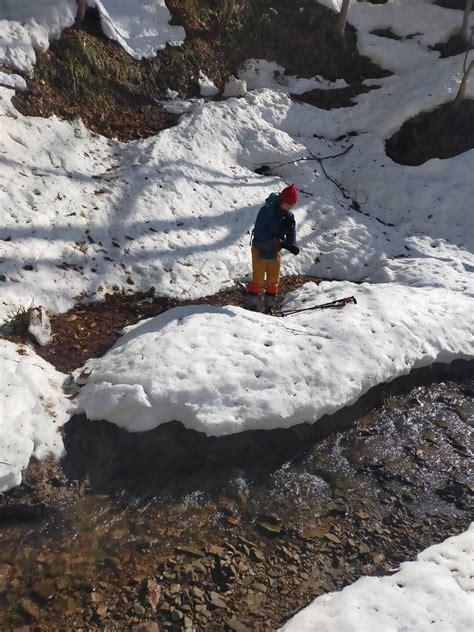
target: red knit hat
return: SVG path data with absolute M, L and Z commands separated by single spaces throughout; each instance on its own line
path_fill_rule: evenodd
M 293 183 L 282 190 L 279 195 L 279 202 L 293 205 L 297 203 L 298 199 L 298 192 Z

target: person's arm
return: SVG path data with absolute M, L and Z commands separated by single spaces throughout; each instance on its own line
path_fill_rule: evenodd
M 285 231 L 285 239 L 281 247 L 288 250 L 295 255 L 299 254 L 299 249 L 296 244 L 296 224 L 293 214 L 287 218 L 286 222 Z
M 289 245 L 292 246 L 296 245 L 296 223 L 293 214 L 289 214 L 285 220 L 285 224 L 284 228 L 285 232 L 285 237 L 284 241 L 285 245 Z

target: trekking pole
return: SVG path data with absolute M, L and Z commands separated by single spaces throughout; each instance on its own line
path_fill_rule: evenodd
M 284 311 L 275 312 L 274 316 L 284 317 L 298 313 L 315 310 L 318 310 L 334 308 L 341 308 L 351 303 L 354 304 L 358 304 L 354 296 L 350 296 L 335 300 L 324 304 L 316 305 L 309 307 L 300 309 Z

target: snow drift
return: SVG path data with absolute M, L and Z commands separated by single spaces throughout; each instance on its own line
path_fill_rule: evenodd
M 473 618 L 472 594 L 474 590 L 474 523 L 468 531 L 427 549 L 417 556 L 417 561 L 403 563 L 397 573 L 387 577 L 364 577 L 341 591 L 320 596 L 281 628 L 279 632 L 357 632 L 403 630 L 421 632 L 467 632 L 472 630 Z
M 59 428 L 69 419 L 67 408 L 69 403 L 62 391 L 62 383 L 65 376 L 58 372 L 26 346 L 21 347 L 0 338 L 0 372 L 1 376 L 0 403 L 0 493 L 20 484 L 22 477 L 22 471 L 28 464 L 32 456 L 39 459 L 49 456 L 60 458 L 64 450 Z
M 302 313 L 285 319 L 248 312 L 240 308 L 200 306 L 178 308 L 132 327 L 105 357 L 87 362 L 83 372 L 90 374 L 77 399 L 77 412 L 84 412 L 89 419 L 104 419 L 133 431 L 148 430 L 172 420 L 179 420 L 187 427 L 217 436 L 253 429 L 285 427 L 315 420 L 354 402 L 373 386 L 434 362 L 449 362 L 458 358 L 470 358 L 474 353 L 474 332 L 471 319 L 472 299 L 460 295 L 453 304 L 451 292 L 446 290 L 408 288 L 396 284 L 378 285 L 325 282 L 318 286 L 309 283 L 286 300 L 285 306 L 298 309 L 344 296 L 356 295 L 358 303 L 341 309 Z

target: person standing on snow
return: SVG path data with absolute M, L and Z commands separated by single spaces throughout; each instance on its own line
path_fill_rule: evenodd
M 257 300 L 260 292 L 265 284 L 265 297 L 264 301 L 265 313 L 272 313 L 273 308 L 278 290 L 281 261 L 281 248 L 287 249 L 295 255 L 299 255 L 299 249 L 296 245 L 296 225 L 294 216 L 291 210 L 296 204 L 298 199 L 298 192 L 293 184 L 283 189 L 279 194 L 273 193 L 266 199 L 265 204 L 258 213 L 252 235 L 252 280 L 248 285 L 248 294 L 245 308 L 255 311 L 257 307 Z

